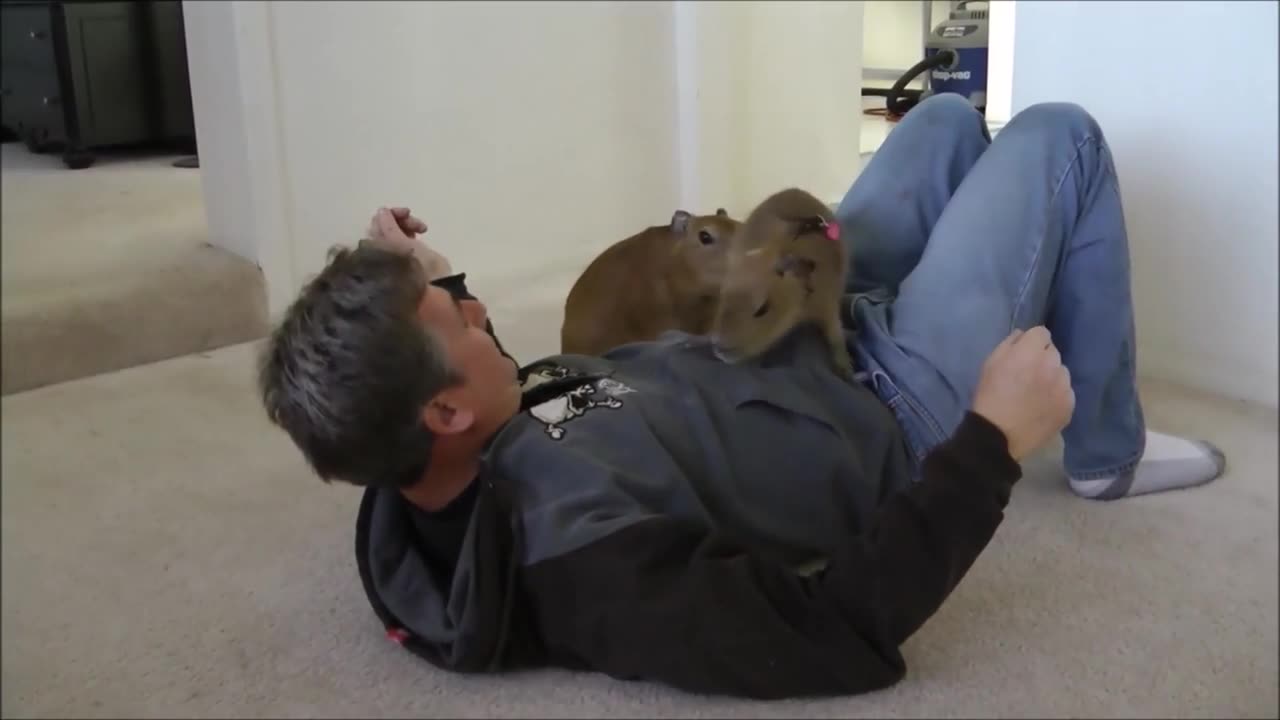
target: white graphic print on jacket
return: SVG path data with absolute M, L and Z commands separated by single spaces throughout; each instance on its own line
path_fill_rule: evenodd
M 586 382 L 560 395 L 533 406 L 528 411 L 530 415 L 544 424 L 547 433 L 552 439 L 559 440 L 563 438 L 566 432 L 565 425 L 570 421 L 598 408 L 617 409 L 624 405 L 618 397 L 635 391 L 621 382 L 606 378 Z

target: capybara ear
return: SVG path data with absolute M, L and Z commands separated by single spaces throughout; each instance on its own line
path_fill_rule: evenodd
M 670 228 L 673 233 L 680 234 L 684 234 L 688 227 L 689 221 L 692 216 L 689 212 L 682 210 L 677 210 L 672 216 L 670 224 Z
M 722 217 L 727 217 L 728 215 L 727 211 L 723 208 L 718 208 L 715 215 Z

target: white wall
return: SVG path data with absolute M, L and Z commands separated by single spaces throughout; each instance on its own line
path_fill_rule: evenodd
M 738 158 L 747 162 L 738 168 L 745 200 L 752 205 L 785 186 L 799 186 L 828 201 L 839 201 L 860 169 L 862 26 L 864 2 L 783 2 L 748 2 L 751 12 L 746 47 L 749 54 L 740 67 L 740 84 L 746 99 L 744 113 L 736 120 L 743 135 Z M 751 207 L 738 204 L 738 211 L 744 217 Z
M 721 205 L 737 212 L 775 186 L 791 182 L 837 198 L 856 170 L 860 115 L 857 109 L 862 3 L 677 3 L 237 2 L 199 8 L 189 17 L 188 32 L 193 38 L 193 78 L 194 94 L 218 100 L 196 103 L 212 224 L 249 209 L 255 248 L 267 278 L 272 313 L 281 311 L 299 285 L 319 269 L 329 246 L 356 241 L 374 207 L 386 203 L 409 204 L 429 222 L 429 240 L 484 289 L 484 267 L 493 252 L 527 263 L 530 273 L 565 267 L 648 225 L 666 222 L 677 207 L 708 212 Z M 239 95 L 244 107 L 239 115 L 226 109 Z M 217 132 L 226 123 L 240 130 Z
M 762 2 L 754 0 L 746 2 L 677 2 L 677 84 L 680 102 L 681 177 L 684 201 L 696 208 L 726 207 L 731 213 L 742 217 L 765 196 L 786 186 L 799 186 L 832 203 L 840 200 L 860 168 L 862 22 L 864 2 Z
M 1019 2 L 1016 14 L 1012 106 L 1014 112 L 1039 101 L 1062 100 L 1081 103 L 1098 118 L 1112 147 L 1121 181 L 1132 248 L 1138 328 L 1140 369 L 1146 373 L 1275 407 L 1277 399 L 1277 8 L 1276 2 L 1042 2 Z
M 429 221 L 433 245 L 480 280 L 487 254 L 498 252 L 526 258 L 532 270 L 572 251 L 573 246 L 614 239 L 669 219 L 677 203 L 672 7 L 667 3 L 418 3 L 290 2 L 272 4 L 286 178 L 294 201 L 295 265 L 303 274 L 318 270 L 328 245 L 355 240 L 373 208 L 382 203 L 408 203 Z

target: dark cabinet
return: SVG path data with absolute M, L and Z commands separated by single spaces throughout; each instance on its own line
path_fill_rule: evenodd
M 60 150 L 68 167 L 88 167 L 98 148 L 149 143 L 194 145 L 194 130 L 181 3 L 177 0 L 153 2 L 2 2 L 0 14 L 0 122 L 36 152 Z

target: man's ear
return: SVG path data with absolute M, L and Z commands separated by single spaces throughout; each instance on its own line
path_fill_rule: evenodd
M 682 210 L 677 210 L 672 216 L 670 224 L 670 230 L 676 234 L 684 234 L 687 230 L 689 221 L 692 217 L 689 212 Z
M 445 391 L 429 402 L 422 412 L 423 421 L 431 432 L 436 435 L 443 436 L 460 434 L 471 428 L 475 421 L 475 414 L 471 409 L 456 402 L 453 394 Z

